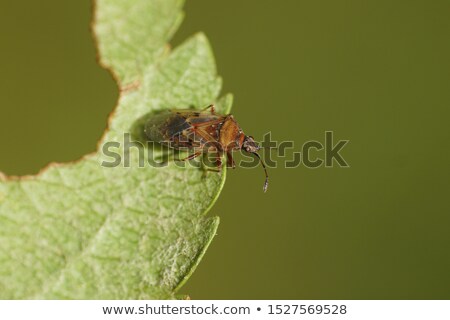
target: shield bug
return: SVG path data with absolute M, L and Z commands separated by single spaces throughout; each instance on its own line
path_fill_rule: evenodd
M 263 188 L 265 193 L 268 186 L 268 176 L 266 166 L 257 152 L 262 148 L 254 141 L 253 137 L 245 135 L 243 131 L 231 114 L 225 115 L 216 114 L 214 105 L 211 105 L 200 111 L 179 109 L 171 110 L 155 115 L 146 122 L 145 129 L 145 133 L 149 140 L 160 143 L 175 149 L 188 149 L 193 152 L 181 161 L 193 159 L 204 153 L 214 153 L 218 172 L 222 167 L 222 155 L 226 153 L 228 165 L 235 169 L 232 151 L 241 150 L 254 155 L 258 158 L 265 172 L 265 180 Z

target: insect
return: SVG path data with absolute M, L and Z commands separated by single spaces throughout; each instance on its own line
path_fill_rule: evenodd
M 232 151 L 241 150 L 254 155 L 258 158 L 265 172 L 265 180 L 263 189 L 266 193 L 268 186 L 268 174 L 265 164 L 257 152 L 262 148 L 254 141 L 253 137 L 245 135 L 243 131 L 231 114 L 225 115 L 216 114 L 214 105 L 211 105 L 200 111 L 180 109 L 175 109 L 158 114 L 148 120 L 145 126 L 145 134 L 152 141 L 157 142 L 175 149 L 188 149 L 194 152 L 181 161 L 191 160 L 205 153 L 213 153 L 216 155 L 215 159 L 218 171 L 220 172 L 222 167 L 222 155 L 227 154 L 227 165 L 235 169 L 235 163 L 232 155 Z

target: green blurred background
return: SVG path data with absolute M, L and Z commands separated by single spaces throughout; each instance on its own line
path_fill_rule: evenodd
M 450 172 L 449 168 L 450 64 L 450 2 L 446 0 L 424 1 L 405 1 L 187 0 L 186 17 L 172 44 L 177 45 L 197 31 L 205 31 L 212 44 L 220 73 L 224 79 L 224 91 L 235 94 L 233 113 L 245 131 L 259 139 L 269 130 L 275 140 L 294 140 L 297 152 L 307 140 L 324 141 L 324 131 L 333 130 L 336 138 L 351 140 L 342 152 L 351 168 L 286 169 L 281 167 L 270 169 L 271 184 L 267 193 L 262 193 L 263 173 L 261 169 L 237 169 L 229 173 L 224 190 L 210 214 L 222 217 L 219 232 L 198 269 L 181 292 L 199 299 L 450 299 Z M 0 54 L 0 120 L 0 170 L 12 175 L 33 174 L 50 161 L 68 162 L 94 150 L 118 96 L 117 87 L 109 74 L 95 63 L 95 48 L 89 30 L 91 5 L 89 1 L 49 1 L 0 2 L 1 49 Z

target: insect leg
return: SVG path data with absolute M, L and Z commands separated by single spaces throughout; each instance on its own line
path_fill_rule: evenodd
M 215 106 L 216 105 L 212 104 L 210 105 L 201 111 L 207 111 L 205 110 L 211 109 L 211 114 L 215 114 Z
M 221 154 L 218 150 L 216 153 L 216 163 L 218 171 L 221 172 L 222 168 L 222 159 Z
M 186 161 L 191 160 L 201 155 L 203 153 L 200 151 L 198 152 L 196 152 L 186 157 L 187 158 L 180 159 L 180 161 Z
M 227 154 L 227 162 L 228 166 L 234 169 L 235 169 L 236 166 L 232 155 L 231 151 L 228 151 Z
M 204 171 L 203 178 L 206 178 L 207 172 L 213 172 L 220 173 L 222 168 L 221 156 L 221 152 L 219 151 L 215 151 L 217 152 L 213 152 L 217 154 L 216 160 L 216 164 L 215 162 L 216 167 L 214 168 L 208 167 L 204 162 Z
M 213 168 L 206 168 L 205 171 L 210 171 L 220 173 L 222 170 L 222 153 L 219 151 L 216 152 L 215 165 L 217 167 Z

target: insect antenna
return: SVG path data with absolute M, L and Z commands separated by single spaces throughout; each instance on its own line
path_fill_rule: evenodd
M 268 187 L 268 182 L 269 178 L 266 167 L 265 163 L 264 163 L 259 154 L 255 152 L 254 155 L 257 156 L 260 161 L 261 164 L 264 170 L 266 178 L 265 177 L 265 182 L 263 187 L 263 191 L 266 192 Z

